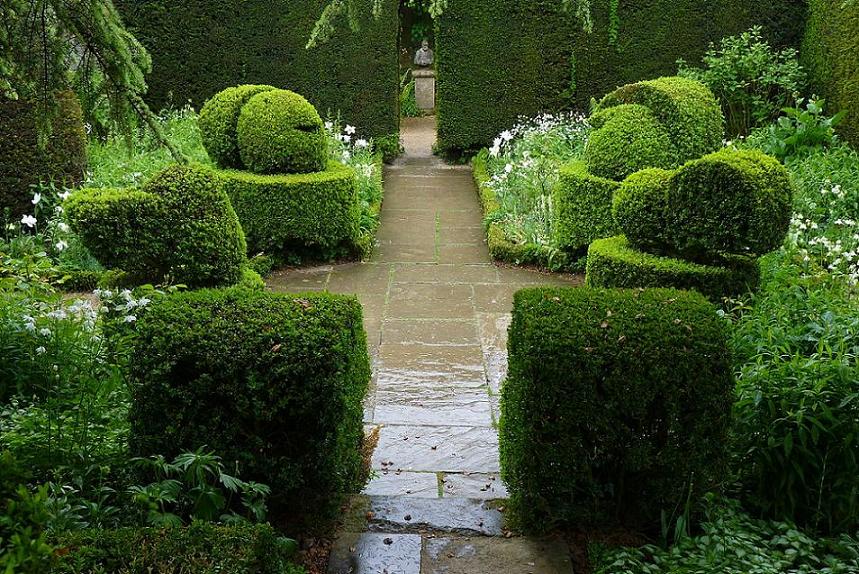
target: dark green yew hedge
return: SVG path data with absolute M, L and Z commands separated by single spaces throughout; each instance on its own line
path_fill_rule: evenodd
M 211 574 L 301 574 L 304 570 L 291 564 L 289 558 L 295 545 L 278 536 L 271 526 L 244 524 L 225 526 L 199 522 L 187 527 L 157 528 L 130 528 L 75 531 L 63 533 L 53 542 L 60 548 L 57 566 L 51 571 L 55 574 L 95 574 L 104 572 L 128 574 L 178 573 Z
M 707 265 L 641 251 L 631 247 L 624 235 L 595 240 L 588 249 L 586 276 L 586 284 L 591 287 L 616 288 L 645 288 L 664 287 L 698 291 L 715 302 L 720 302 L 726 297 L 736 297 L 757 289 L 760 281 L 760 269 L 755 259 L 739 256 L 726 256 L 719 262 Z
M 808 23 L 801 53 L 801 60 L 817 93 L 827 99 L 827 111 L 830 115 L 838 110 L 847 110 L 847 115 L 839 129 L 840 133 L 855 146 L 859 146 L 859 2 L 846 2 L 842 0 L 810 0 Z
M 236 468 L 241 477 L 270 485 L 272 492 L 269 501 L 272 519 L 297 524 L 325 522 L 337 510 L 344 494 L 358 491 L 362 484 L 363 399 L 370 381 L 370 367 L 360 305 L 355 298 L 328 294 L 282 295 L 227 288 L 176 294 L 154 306 L 140 319 L 130 367 L 133 392 L 130 444 L 134 456 L 161 454 L 168 458 L 204 445 L 218 453 L 229 468 Z
M 87 163 L 86 147 L 87 143 L 81 107 L 74 93 L 67 91 L 56 93 L 56 108 L 47 140 L 43 146 L 39 145 L 35 111 L 32 103 L 20 100 L 11 101 L 0 98 L 0 219 L 7 208 L 14 219 L 33 212 L 32 198 L 35 190 L 31 186 L 41 182 L 54 182 L 58 187 L 78 185 L 83 178 Z
M 531 288 L 515 294 L 512 323 L 509 332 L 509 375 L 502 388 L 500 438 L 502 476 L 510 492 L 510 511 L 522 528 L 540 530 L 559 525 L 580 527 L 621 525 L 658 533 L 662 511 L 670 517 L 683 512 L 685 501 L 716 487 L 725 477 L 726 443 L 732 400 L 733 379 L 724 326 L 713 305 L 698 294 L 667 289 L 626 290 Z
M 533 115 L 541 111 L 569 107 L 587 110 L 591 98 L 598 98 L 624 84 L 675 73 L 677 58 L 696 63 L 711 42 L 746 30 L 754 24 L 762 24 L 769 38 L 777 45 L 798 45 L 804 23 L 805 3 L 794 0 L 635 0 L 619 2 L 617 40 L 612 41 L 609 1 L 591 2 L 595 29 L 588 35 L 571 11 L 562 11 L 558 0 L 451 0 L 437 24 L 436 47 L 438 72 L 437 99 L 439 149 L 451 154 L 476 150 L 489 144 L 495 135 L 514 124 L 520 115 Z
M 381 0 L 378 18 L 373 17 L 375 0 L 353 0 L 359 30 L 350 30 L 342 17 L 330 42 L 313 49 L 305 48 L 314 25 L 326 2 L 318 0 L 118 0 L 116 4 L 126 23 L 152 56 L 153 69 L 146 79 L 149 85 L 148 100 L 156 109 L 170 105 L 181 106 L 189 100 L 197 109 L 210 97 L 224 88 L 241 84 L 268 84 L 300 93 L 309 99 L 323 115 L 340 110 L 343 120 L 358 127 L 360 135 L 377 137 L 397 134 L 399 130 L 398 18 L 398 1 Z

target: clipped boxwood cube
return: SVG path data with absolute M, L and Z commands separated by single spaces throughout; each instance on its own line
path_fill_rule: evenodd
M 625 104 L 637 104 L 647 107 L 657 118 L 668 132 L 681 162 L 697 158 L 721 148 L 724 131 L 724 117 L 718 101 L 708 87 L 697 81 L 676 76 L 659 78 L 625 85 L 606 95 L 598 105 L 598 111 Z
M 294 542 L 279 536 L 270 525 L 235 524 L 227 526 L 201 522 L 196 522 L 187 527 L 97 529 L 62 532 L 53 542 L 59 549 L 57 563 L 51 573 L 56 574 L 76 574 L 102 572 L 137 574 L 192 572 L 196 574 L 302 574 L 305 570 L 292 564 L 289 557 L 294 553 Z
M 559 180 L 553 191 L 555 243 L 563 250 L 574 253 L 584 251 L 593 240 L 618 234 L 612 214 L 612 198 L 620 183 L 588 173 L 587 165 L 582 162 L 576 162 L 561 168 Z
M 226 194 L 212 172 L 206 167 L 173 165 L 156 174 L 142 189 L 85 189 L 74 192 L 65 203 L 66 214 L 71 226 L 94 256 L 106 267 L 120 269 L 131 274 L 136 281 L 158 283 L 166 280 L 195 288 L 235 284 L 240 279 L 246 262 L 246 244 L 242 228 Z
M 733 380 L 725 329 L 712 304 L 698 294 L 674 290 L 611 290 L 580 288 L 532 288 L 516 292 L 509 335 L 509 375 L 502 388 L 500 432 L 501 473 L 510 493 L 509 509 L 520 527 L 538 530 L 559 526 L 621 526 L 658 533 L 662 511 L 671 515 L 725 478 L 727 437 L 732 399 Z
M 309 173 L 323 170 L 327 164 L 328 145 L 321 118 L 312 104 L 299 94 L 286 90 L 272 90 L 259 93 L 250 98 L 240 110 L 236 131 L 241 162 L 248 170 L 260 174 L 283 173 Z
M 149 309 L 140 320 L 131 362 L 133 397 L 130 415 L 130 449 L 135 456 L 163 455 L 168 458 L 205 445 L 222 457 L 228 468 L 236 468 L 242 478 L 268 484 L 273 490 L 268 502 L 273 518 L 310 524 L 331 518 L 346 494 L 358 491 L 362 484 L 363 401 L 370 379 L 370 366 L 360 304 L 354 297 L 325 294 L 285 295 L 230 289 L 189 292 L 172 296 Z
M 242 168 L 236 132 L 239 117 L 242 107 L 251 97 L 262 92 L 275 90 L 275 87 L 267 85 L 241 85 L 227 88 L 211 97 L 204 105 L 200 111 L 199 124 L 203 143 L 211 159 L 219 166 L 223 168 Z
M 641 251 L 632 247 L 623 235 L 594 241 L 588 251 L 586 275 L 586 285 L 593 287 L 616 288 L 639 288 L 668 287 L 697 291 L 715 302 L 720 302 L 725 298 L 733 298 L 757 289 L 760 281 L 760 269 L 756 260 L 745 256 L 725 255 L 717 264 L 703 264 Z
M 353 169 L 332 161 L 324 171 L 307 174 L 260 175 L 242 171 L 226 170 L 215 171 L 222 187 L 230 198 L 243 228 L 251 254 L 266 253 L 277 257 L 314 250 L 325 258 L 339 255 L 338 251 L 355 250 L 359 240 L 360 208 L 355 182 L 356 178 Z

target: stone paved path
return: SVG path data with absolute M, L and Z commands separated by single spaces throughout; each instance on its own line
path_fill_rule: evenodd
M 579 278 L 547 275 L 525 270 L 492 265 L 484 241 L 481 210 L 469 167 L 447 165 L 432 156 L 434 118 L 423 118 L 403 124 L 406 155 L 386 170 L 384 202 L 378 248 L 370 262 L 289 271 L 273 276 L 268 284 L 277 291 L 318 290 L 357 294 L 363 305 L 375 375 L 364 414 L 368 432 L 378 432 L 378 444 L 372 459 L 374 477 L 354 504 L 353 517 L 333 549 L 330 574 L 497 574 L 512 573 L 569 574 L 572 570 L 565 545 L 558 541 L 503 537 L 503 500 L 507 495 L 499 476 L 497 424 L 499 388 L 506 368 L 506 335 L 514 292 L 528 285 L 577 283 Z

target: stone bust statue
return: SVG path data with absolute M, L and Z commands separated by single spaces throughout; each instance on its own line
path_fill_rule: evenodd
M 429 44 L 427 40 L 424 40 L 420 49 L 416 52 L 414 61 L 416 65 L 423 67 L 433 66 L 434 61 L 434 52 L 429 48 Z

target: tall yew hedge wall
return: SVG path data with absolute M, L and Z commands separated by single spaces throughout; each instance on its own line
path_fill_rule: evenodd
M 598 98 L 623 84 L 675 73 L 678 57 L 694 63 L 712 42 L 759 24 L 764 26 L 771 41 L 778 45 L 799 45 L 804 26 L 806 3 L 795 0 L 642 0 L 627 1 L 595 0 L 591 3 L 594 24 L 592 33 L 584 32 L 572 13 L 561 11 L 558 0 L 449 0 L 446 10 L 437 23 L 436 39 L 438 62 L 437 109 L 440 148 L 447 153 L 465 152 L 487 145 L 496 134 L 516 122 L 517 116 L 564 108 L 586 109 L 592 97 Z M 611 4 L 617 6 L 616 18 L 612 16 Z
M 827 100 L 828 112 L 846 110 L 847 114 L 839 130 L 845 138 L 855 146 L 859 146 L 859 2 L 847 3 L 842 0 L 810 0 L 808 24 L 802 48 L 802 63 L 809 75 L 813 88 Z
M 300 93 L 309 99 L 324 116 L 328 110 L 340 110 L 344 121 L 357 126 L 361 135 L 378 137 L 398 133 L 398 4 L 396 0 L 381 0 L 381 13 L 377 19 L 372 16 L 373 0 L 356 0 L 359 29 L 354 32 L 342 20 L 330 41 L 316 48 L 304 49 L 311 32 L 326 0 L 116 0 L 117 5 L 130 29 L 152 54 L 153 70 L 148 79 L 148 100 L 156 109 L 170 104 L 180 106 L 190 100 L 198 110 L 205 100 L 226 87 L 241 84 L 268 84 Z

